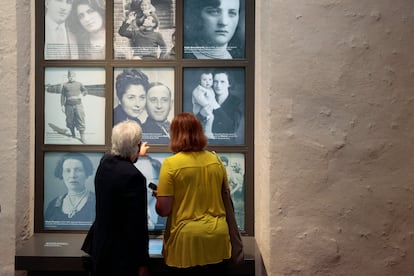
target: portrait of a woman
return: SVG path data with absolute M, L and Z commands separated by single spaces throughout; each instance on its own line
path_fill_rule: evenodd
M 114 125 L 122 121 L 129 120 L 133 120 L 137 122 L 141 125 L 147 120 L 146 102 L 147 92 L 149 84 L 149 80 L 147 75 L 138 69 L 124 69 L 116 78 L 116 82 L 115 86 L 116 94 L 119 104 L 114 108 L 113 119 Z
M 71 20 L 72 18 L 71 26 L 75 35 L 77 36 L 78 50 L 80 59 L 105 59 L 105 10 L 100 1 L 92 0 L 75 0 L 73 3 Z
M 46 226 L 52 227 L 54 225 L 57 227 L 70 228 L 77 227 L 87 229 L 93 223 L 95 212 L 95 194 L 86 188 L 86 181 L 94 172 L 93 165 L 90 159 L 82 153 L 72 153 L 64 153 L 58 160 L 54 172 L 54 176 L 62 182 L 66 188 L 66 192 L 54 198 L 48 204 L 44 216 Z
M 186 0 L 184 3 L 184 50 L 183 54 L 184 58 L 195 59 L 230 59 L 243 58 L 245 54 L 244 51 L 244 37 L 245 33 L 244 16 L 244 0 L 208 0 L 204 1 L 194 0 Z
M 245 71 L 241 68 L 216 67 L 218 68 L 185 68 L 183 81 L 184 85 L 184 92 L 183 110 L 189 112 L 194 112 L 192 94 L 195 85 L 199 84 L 199 77 L 201 73 L 211 70 L 212 74 L 212 88 L 216 104 L 212 109 L 213 117 L 211 130 L 213 134 L 212 137 L 208 137 L 209 145 L 228 144 L 243 144 L 245 139 L 245 88 L 244 84 L 245 76 Z M 202 123 L 206 122 L 205 118 L 198 113 L 197 115 Z

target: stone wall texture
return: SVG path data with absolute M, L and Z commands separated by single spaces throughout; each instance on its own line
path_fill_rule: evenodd
M 414 54 L 414 2 L 409 0 L 388 1 L 384 0 L 345 1 L 335 0 L 303 0 L 287 1 L 256 1 L 256 30 L 255 193 L 256 235 L 269 275 L 414 275 L 414 181 Z
M 414 275 L 414 54 L 414 0 L 256 0 L 255 137 L 255 234 L 268 275 L 376 275 Z M 34 0 L 2 0 L 0 4 L 0 60 L 0 139 L 0 249 L 0 276 L 14 275 L 14 253 L 33 232 L 34 144 Z

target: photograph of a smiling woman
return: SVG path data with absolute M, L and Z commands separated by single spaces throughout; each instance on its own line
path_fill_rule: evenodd
M 237 59 L 245 57 L 245 0 L 207 0 L 203 1 L 195 0 L 184 0 L 184 26 L 183 35 L 184 45 L 183 54 L 184 58 L 193 59 Z
M 174 115 L 174 68 L 137 68 L 114 68 L 114 96 L 113 119 L 113 125 L 126 120 L 133 120 L 139 123 L 143 130 L 143 140 L 151 144 L 168 144 L 169 140 L 169 125 Z

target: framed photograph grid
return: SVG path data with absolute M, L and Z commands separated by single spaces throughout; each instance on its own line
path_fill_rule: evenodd
M 239 227 L 245 235 L 254 235 L 253 197 L 254 103 L 254 0 L 201 1 L 197 0 L 151 0 L 148 5 L 142 5 L 142 0 L 103 0 L 75 1 L 36 0 L 36 104 L 35 232 L 87 232 L 93 218 L 94 210 L 89 209 L 90 217 L 79 219 L 80 206 L 88 206 L 89 198 L 94 194 L 93 177 L 102 155 L 110 150 L 110 136 L 113 125 L 124 120 L 136 120 L 143 127 L 143 140 L 149 142 L 151 149 L 147 157 L 141 157 L 135 165 L 146 177 L 148 182 L 157 183 L 160 165 L 164 159 L 172 154 L 169 148 L 169 125 L 174 116 L 181 112 L 193 112 L 202 122 L 208 142 L 208 149 L 216 151 L 226 166 Z M 84 188 L 77 188 L 75 193 L 65 182 L 62 172 L 62 162 L 75 168 L 84 179 Z M 165 226 L 165 219 L 158 216 L 154 211 L 153 201 L 148 193 L 148 223 L 150 231 L 155 234 L 162 232 Z M 52 212 L 58 207 L 67 216 L 66 220 Z

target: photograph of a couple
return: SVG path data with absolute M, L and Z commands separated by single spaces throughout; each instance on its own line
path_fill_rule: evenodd
M 74 0 L 70 1 L 52 0 L 45 0 L 45 36 L 44 57 L 46 60 L 65 59 L 105 59 L 106 38 L 105 29 L 105 0 Z
M 183 79 L 184 92 L 183 110 L 194 113 L 201 121 L 206 135 L 209 140 L 209 144 L 219 144 L 226 145 L 243 144 L 245 140 L 245 73 L 243 68 L 224 68 L 184 68 Z
M 137 122 L 141 125 L 143 132 L 142 140 L 151 144 L 168 144 L 170 139 L 169 133 L 170 129 L 170 123 L 174 115 L 174 68 L 116 68 L 114 71 L 114 98 L 113 125 L 125 120 L 133 120 Z

